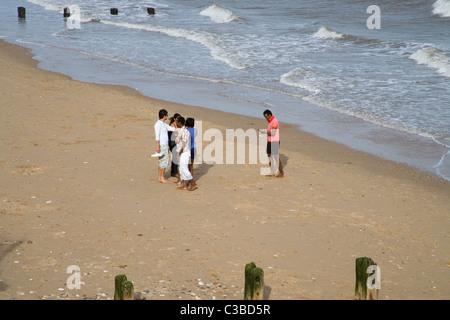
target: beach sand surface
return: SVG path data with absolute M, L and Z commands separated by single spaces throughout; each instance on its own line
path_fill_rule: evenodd
M 142 298 L 155 300 L 244 299 L 244 266 L 251 261 L 264 270 L 266 300 L 354 299 L 355 275 L 355 258 L 370 257 L 376 262 L 381 273 L 380 300 L 416 299 L 449 299 L 450 245 L 449 241 L 450 183 L 405 165 L 383 160 L 301 132 L 292 126 L 281 123 L 281 158 L 284 165 L 285 178 L 268 178 L 259 173 L 264 163 L 224 164 L 203 162 L 195 165 L 194 177 L 199 188 L 192 192 L 176 190 L 175 179 L 165 172 L 170 184 L 157 183 L 157 160 L 149 156 L 155 152 L 154 126 L 159 108 L 167 109 L 170 115 L 177 112 L 202 124 L 201 133 L 221 132 L 225 138 L 227 129 L 250 129 L 267 128 L 267 123 L 261 114 L 252 118 L 147 98 L 130 88 L 77 82 L 65 76 L 39 69 L 29 50 L 0 41 L 0 299 L 52 299 L 113 299 L 115 275 L 125 274 Z M 79 289 L 73 287 L 75 277 L 70 265 L 79 268 Z M 203 137 L 202 149 L 211 148 L 212 142 Z

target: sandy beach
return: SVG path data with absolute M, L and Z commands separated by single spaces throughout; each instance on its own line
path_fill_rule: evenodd
M 217 129 L 225 135 L 226 129 L 267 128 L 267 123 L 261 113 L 252 118 L 148 98 L 129 88 L 77 82 L 65 76 L 39 69 L 29 50 L 0 41 L 0 300 L 114 299 L 114 276 L 124 273 L 134 284 L 135 291 L 150 300 L 243 299 L 245 264 L 253 261 L 265 271 L 265 298 L 270 300 L 329 299 L 354 300 L 355 258 L 371 257 L 381 269 L 379 300 L 421 299 L 449 299 L 450 243 L 449 239 L 450 183 L 402 164 L 386 161 L 298 131 L 294 126 L 281 124 L 281 156 L 284 166 L 285 178 L 267 178 L 259 173 L 263 164 L 196 164 L 194 174 L 198 189 L 193 192 L 177 191 L 174 178 L 166 171 L 167 184 L 157 183 L 157 160 L 149 156 L 155 152 L 154 126 L 159 109 L 166 108 L 171 116 L 175 112 L 202 122 L 202 130 Z M 69 289 L 67 267 L 79 266 L 82 284 L 80 289 Z

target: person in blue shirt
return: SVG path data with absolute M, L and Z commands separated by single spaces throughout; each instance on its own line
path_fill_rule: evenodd
M 192 176 L 193 174 L 193 166 L 196 154 L 195 142 L 195 138 L 197 134 L 197 130 L 198 129 L 194 128 L 195 124 L 195 119 L 193 118 L 187 118 L 186 121 L 186 127 L 190 134 L 191 138 L 191 147 L 190 145 L 191 153 L 191 157 L 189 166 L 189 170 L 191 173 Z

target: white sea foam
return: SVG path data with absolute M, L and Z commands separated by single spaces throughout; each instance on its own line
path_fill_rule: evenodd
M 426 66 L 437 70 L 437 72 L 447 77 L 450 77 L 450 59 L 445 52 L 436 47 L 431 45 L 427 45 L 409 56 L 410 59 L 414 60 L 418 64 L 422 65 L 426 65 Z
M 26 0 L 29 2 L 43 7 L 47 10 L 54 11 L 62 11 L 65 5 L 60 2 L 56 2 L 51 0 Z
M 450 141 L 448 142 L 441 141 L 433 137 L 433 140 L 437 143 L 447 148 L 448 150 L 440 159 L 438 163 L 434 166 L 435 169 L 437 174 L 447 180 L 450 181 L 450 165 L 449 167 L 450 161 Z
M 209 17 L 213 22 L 220 23 L 227 23 L 240 18 L 236 15 L 231 11 L 219 5 L 215 4 L 214 4 L 209 7 L 205 9 L 200 12 L 200 15 Z
M 29 2 L 38 5 L 42 7 L 46 10 L 53 11 L 57 11 L 61 12 L 62 15 L 64 8 L 69 8 L 73 5 L 73 1 L 69 0 L 52 0 L 26 0 Z M 80 18 L 80 22 L 92 22 L 92 17 L 86 14 L 87 13 L 83 10 L 79 10 Z
M 345 35 L 341 33 L 335 31 L 327 27 L 321 27 L 313 36 L 314 38 L 319 39 L 331 39 L 329 40 L 341 39 L 345 37 Z
M 433 5 L 433 14 L 443 17 L 450 17 L 450 0 L 437 0 Z
M 283 74 L 280 78 L 280 82 L 287 85 L 301 88 L 315 94 L 319 93 L 321 91 L 312 83 L 311 76 L 311 72 L 304 68 L 297 68 L 287 73 Z
M 207 32 L 195 31 L 179 28 L 169 28 L 161 26 L 156 26 L 148 24 L 139 24 L 120 22 L 122 23 L 105 20 L 100 21 L 105 24 L 128 28 L 133 29 L 137 29 L 160 33 L 173 37 L 182 38 L 201 44 L 210 50 L 211 56 L 215 59 L 226 63 L 230 66 L 236 69 L 244 69 L 245 65 L 238 60 L 224 48 L 220 46 L 214 35 Z

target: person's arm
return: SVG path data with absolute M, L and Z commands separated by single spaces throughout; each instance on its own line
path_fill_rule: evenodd
M 160 151 L 160 127 L 157 122 L 154 128 L 155 130 L 156 147 L 156 152 L 159 153 Z
M 268 136 L 276 136 L 276 135 L 278 128 L 279 127 L 272 127 L 267 133 Z M 275 130 L 273 133 L 272 130 Z
M 178 135 L 177 134 L 176 141 L 176 149 L 178 153 L 179 157 L 180 156 L 182 151 L 183 151 L 182 141 L 180 136 Z

